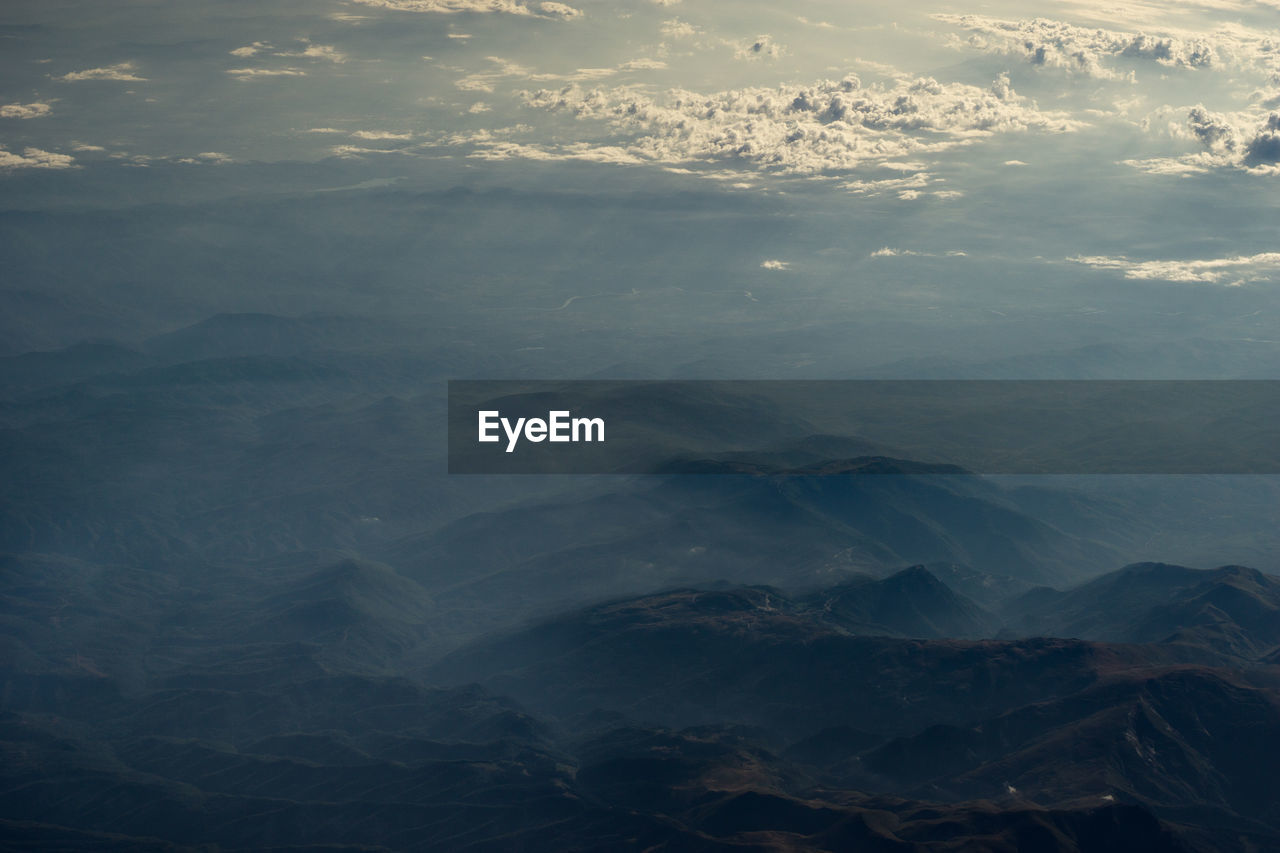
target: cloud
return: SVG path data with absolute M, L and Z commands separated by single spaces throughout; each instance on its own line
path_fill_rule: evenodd
M 803 25 L 810 26 L 822 29 L 838 29 L 835 24 L 825 21 L 815 21 L 803 16 L 798 16 L 796 20 Z
M 181 158 L 175 161 L 182 164 L 198 164 L 221 165 L 229 164 L 235 162 L 229 155 L 218 152 L 202 152 L 191 157 Z
M 522 93 L 527 105 L 605 124 L 616 139 L 608 144 L 623 148 L 638 159 L 663 164 L 733 163 L 758 170 L 811 175 L 847 173 L 862 167 L 887 165 L 907 156 L 936 152 L 998 134 L 1029 131 L 1068 132 L 1084 126 L 1062 113 L 1044 111 L 1015 92 L 1004 75 L 988 88 L 923 78 L 865 87 L 853 76 L 806 85 L 740 89 L 708 94 L 677 90 L 655 99 L 629 88 L 586 89 L 576 85 Z M 894 178 L 901 189 L 920 189 L 922 184 L 901 185 L 908 179 Z M 851 191 L 872 189 L 848 184 Z M 543 148 L 552 156 L 557 148 Z
M 921 252 L 913 250 L 895 248 L 886 246 L 869 254 L 868 258 L 883 258 L 909 256 L 934 257 L 967 257 L 967 252 L 956 250 L 950 250 L 940 255 L 933 252 Z
M 1162 19 L 1185 20 L 1189 13 L 1230 12 L 1256 12 L 1261 7 L 1280 8 L 1279 0 L 1060 0 L 1061 4 L 1071 8 L 1083 19 L 1104 22 L 1137 28 L 1150 27 Z
M 1180 156 L 1127 160 L 1123 163 L 1151 174 L 1172 175 L 1187 175 L 1223 169 L 1241 170 L 1256 175 L 1280 175 L 1280 114 L 1249 112 L 1219 113 L 1198 105 L 1187 109 L 1183 122 L 1170 121 L 1166 128 L 1174 138 L 1183 138 L 1199 144 L 1201 151 Z M 1156 120 L 1169 111 L 1155 113 Z
M 225 73 L 233 76 L 240 80 L 248 80 L 267 77 L 297 77 L 306 76 L 306 72 L 299 69 L 291 68 L 272 69 L 260 68 L 240 68 L 236 69 L 226 69 Z
M 412 132 L 379 131 L 359 130 L 349 134 L 354 138 L 365 140 L 408 140 L 412 138 Z
M 511 0 L 350 0 L 364 5 L 396 11 L 451 14 L 458 13 L 500 13 L 528 17 L 566 20 L 582 16 L 581 10 L 559 2 L 544 2 L 528 4 Z
M 650 70 L 658 70 L 665 69 L 667 65 L 666 61 L 646 58 L 639 58 L 641 59 L 630 60 L 623 63 L 617 67 L 617 71 Z
M 661 28 L 661 32 L 664 37 L 671 38 L 690 38 L 697 35 L 701 32 L 694 26 L 677 18 L 673 18 L 662 22 Z
M 1246 167 L 1273 166 L 1280 163 L 1280 115 L 1271 113 L 1257 132 L 1245 145 L 1243 155 L 1242 162 Z
M 750 39 L 734 44 L 734 58 L 751 60 L 762 59 L 776 59 L 785 52 L 785 48 L 774 41 L 769 34 L 758 35 L 755 39 Z
M 1212 31 L 1169 28 L 1158 34 L 1076 26 L 1065 22 L 1040 18 L 1012 21 L 977 15 L 935 14 L 932 18 L 974 33 L 968 39 L 958 43 L 978 50 L 1022 57 L 1033 65 L 1064 69 L 1101 79 L 1130 79 L 1132 72 L 1123 72 L 1114 67 L 1118 60 L 1132 60 L 1154 63 L 1165 68 L 1200 69 L 1247 69 L 1273 74 L 1280 71 L 1280 45 L 1276 41 L 1274 32 L 1257 30 L 1238 24 L 1225 24 Z
M 573 143 L 552 151 L 542 146 L 493 139 L 483 141 L 480 147 L 467 156 L 474 159 L 497 161 L 519 159 L 538 161 L 579 161 L 628 166 L 641 165 L 648 162 L 623 148 L 615 146 L 595 146 L 588 143 Z M 466 141 L 481 141 L 476 136 Z M 455 142 L 463 141 L 455 137 Z
M 1183 158 L 1167 157 L 1157 157 L 1144 159 L 1129 159 L 1121 161 L 1122 165 L 1130 166 L 1148 174 L 1183 177 L 1208 171 L 1207 167 L 1195 163 Z
M 51 107 L 48 103 L 34 102 L 27 104 L 16 103 L 4 105 L 0 105 L 0 118 L 11 119 L 30 119 L 50 115 Z
M 347 55 L 332 45 L 307 43 L 303 49 L 296 51 L 284 51 L 274 54 L 281 57 L 318 59 L 340 64 L 347 62 Z
M 1187 126 L 1192 135 L 1207 149 L 1214 151 L 1233 151 L 1236 147 L 1236 131 L 1223 116 L 1210 112 L 1202 106 L 1197 106 L 1188 113 Z
M 565 20 L 577 17 L 583 14 L 580 10 L 562 3 L 556 2 L 543 2 L 539 4 L 539 9 L 545 16 L 563 19 Z
M 245 58 L 253 56 L 265 51 L 272 50 L 273 46 L 270 43 L 258 41 L 246 46 L 243 46 L 229 51 L 230 55 Z
M 768 259 L 761 262 L 760 267 L 767 270 L 782 271 L 788 270 L 792 266 L 790 262 L 777 259 Z
M 0 148 L 0 170 L 35 169 L 63 169 L 74 168 L 74 160 L 72 156 L 47 151 L 32 147 L 26 147 L 21 154 L 13 153 Z
M 454 82 L 456 87 L 465 91 L 474 91 L 490 93 L 495 90 L 497 82 L 505 78 L 531 79 L 534 75 L 533 70 L 497 56 L 491 56 L 486 59 L 493 66 L 489 70 L 476 72 L 467 75 Z
M 551 73 L 537 72 L 527 67 L 496 56 L 488 56 L 492 67 L 485 71 L 475 72 L 457 80 L 455 84 L 460 90 L 492 93 L 500 80 L 507 79 L 516 79 L 529 82 L 548 82 L 552 81 L 572 83 L 601 79 L 625 72 L 655 70 L 665 68 L 667 64 L 661 60 L 643 59 L 630 60 L 615 67 L 591 68 L 582 68 L 570 73 Z
M 339 64 L 347 61 L 347 55 L 332 45 L 314 44 L 307 39 L 298 39 L 305 46 L 300 49 L 292 50 L 279 50 L 272 43 L 260 41 L 231 50 L 230 55 L 242 58 L 247 58 L 263 54 L 279 57 L 292 58 L 307 58 L 324 60 Z
M 1107 65 L 1106 61 L 1121 57 L 1151 60 L 1170 67 L 1204 68 L 1215 64 L 1214 48 L 1204 39 L 1188 42 L 1170 37 L 1160 37 L 1083 27 L 1041 18 L 1016 21 L 1003 20 L 977 15 L 936 14 L 933 18 L 976 33 L 967 42 L 968 46 L 981 50 L 1022 56 L 1033 65 L 1065 69 L 1104 79 L 1114 79 L 1125 76 Z
M 73 82 L 95 80 L 103 80 L 141 82 L 148 79 L 135 74 L 136 66 L 133 62 L 124 62 L 109 66 L 94 68 L 69 73 L 54 79 L 66 82 Z
M 1219 259 L 1135 261 L 1125 257 L 1085 256 L 1069 258 L 1070 262 L 1084 264 L 1095 268 L 1122 272 L 1127 279 L 1144 280 L 1158 280 L 1186 283 L 1205 283 L 1238 286 L 1257 280 L 1272 280 L 1280 271 L 1280 253 L 1270 252 L 1246 256 L 1238 256 Z
M 410 155 L 414 152 L 401 148 L 383 149 L 349 145 L 337 145 L 330 148 L 330 152 L 336 156 L 344 158 L 354 158 L 370 154 L 383 154 Z
M 918 170 L 904 176 L 891 178 L 853 180 L 841 184 L 842 188 L 854 194 L 874 197 L 892 193 L 905 200 L 911 200 L 919 197 L 923 188 L 927 187 L 936 180 L 930 173 L 924 170 L 924 164 L 915 164 Z M 888 164 L 877 164 L 883 167 Z

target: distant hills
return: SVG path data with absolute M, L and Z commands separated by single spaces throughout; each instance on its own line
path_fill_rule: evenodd
M 1208 571 L 1155 563 L 1140 563 L 1112 572 L 1068 591 L 1034 590 L 1006 605 L 1010 625 L 1020 632 L 1120 642 L 1177 644 L 1208 649 L 1249 660 L 1263 658 L 1280 648 L 1280 579 L 1246 567 L 1230 566 Z
M 1178 827 L 1183 842 L 1206 849 L 1264 849 L 1279 842 L 1280 801 L 1266 779 L 1280 744 L 1280 699 L 1273 664 L 1236 658 L 1215 642 L 1224 633 L 1249 650 L 1265 647 L 1279 620 L 1263 611 L 1280 580 L 1236 567 L 1207 571 L 1151 564 L 1133 566 L 1064 593 L 1032 592 L 1024 600 L 1039 603 L 1045 629 L 1037 638 L 975 641 L 935 638 L 991 629 L 997 619 L 917 566 L 882 580 L 863 579 L 795 598 L 769 587 L 680 590 L 590 608 L 457 652 L 432 669 L 436 679 L 472 678 L 576 729 L 606 718 L 661 729 L 730 724 L 743 727 L 741 736 L 787 757 L 773 772 L 808 773 L 809 785 L 879 791 L 919 799 L 959 802 L 976 799 L 1076 808 L 1104 803 L 1140 803 Z M 1052 638 L 1050 597 L 1064 602 L 1111 595 L 1114 630 L 1130 615 L 1123 643 Z M 1244 623 L 1218 621 L 1208 639 L 1195 628 L 1154 637 L 1151 626 L 1161 620 L 1204 616 L 1191 602 L 1219 602 Z M 1168 601 L 1143 609 L 1121 593 L 1153 586 L 1171 591 Z M 1056 607 L 1065 620 L 1074 611 Z
M 267 837 L 337 849 L 668 849 L 923 850 L 1174 851 L 1255 850 L 1280 842 L 1280 801 L 1269 781 L 1280 740 L 1280 706 L 1273 663 L 1188 663 L 1185 638 L 1116 644 L 1078 639 L 955 639 L 999 630 L 996 614 L 951 589 L 923 565 L 796 594 L 769 586 L 685 588 L 573 610 L 516 632 L 473 643 L 411 678 L 413 642 L 434 620 L 436 603 L 385 567 L 338 555 L 315 555 L 260 575 L 205 579 L 201 607 L 172 584 L 128 594 L 154 604 L 151 626 L 100 621 L 94 635 L 120 637 L 119 651 L 91 645 L 0 670 L 0 736 L 10 757 L 0 775 L 0 835 L 12 844 L 83 850 L 116 845 L 260 847 Z M 7 565 L 6 623 L 34 653 L 56 636 L 40 626 L 89 606 L 40 591 L 101 575 L 69 562 Z M 1004 604 L 1111 591 L 1123 610 L 1119 589 L 1156 585 L 1178 603 L 1208 596 L 1220 585 L 1270 591 L 1276 579 L 1238 568 L 1206 571 L 1152 564 L 1132 567 L 1062 593 L 1041 589 Z M 138 642 L 163 655 L 135 672 Z M 105 615 L 126 605 L 123 596 L 95 607 Z M 1129 607 L 1136 632 L 1149 614 Z
M 717 476 L 586 477 L 450 477 L 445 474 L 443 382 L 472 330 L 345 317 L 233 314 L 128 344 L 98 342 L 0 360 L 0 850 L 661 851 L 974 851 L 1245 853 L 1280 849 L 1280 803 L 1272 778 L 1280 745 L 1280 585 L 1268 562 L 1206 570 L 1179 565 L 1177 536 L 1226 564 L 1266 557 L 1277 491 L 1267 478 L 1160 486 L 980 478 L 857 439 L 816 433 L 787 443 L 765 418 L 758 448 L 693 456 Z M 653 423 L 654 435 L 697 422 L 702 402 L 692 395 Z M 502 352 L 469 368 L 503 370 Z
M 1016 584 L 954 565 L 914 566 L 883 577 L 849 576 L 831 586 L 793 591 L 767 585 L 686 587 L 577 608 L 460 648 L 440 660 L 422 656 L 440 622 L 441 602 L 389 567 L 347 554 L 324 552 L 230 571 L 199 565 L 157 572 L 47 557 L 5 558 L 3 617 L 6 666 L 0 668 L 0 742 L 8 757 L 0 774 L 0 835 L 11 847 L 181 849 L 202 845 L 260 848 L 264 839 L 336 849 L 747 849 L 1038 850 L 1248 851 L 1280 844 L 1280 801 L 1269 782 L 1280 741 L 1280 699 L 1272 646 L 1274 577 L 1237 567 L 1206 571 L 1161 564 L 1135 565 L 1062 592 L 1046 588 L 1010 595 Z M 1096 609 L 1090 630 L 1119 640 L 1052 638 L 1051 614 L 1070 626 Z M 1045 625 L 1044 636 L 1013 637 L 1002 622 L 1018 612 Z M 985 607 L 947 585 L 935 571 L 962 587 L 991 593 Z
M 442 603 L 481 613 L 486 610 L 529 617 L 567 599 L 584 601 L 684 584 L 704 584 L 730 575 L 738 581 L 797 588 L 826 586 L 848 577 L 881 574 L 910 563 L 982 566 L 982 576 L 1012 590 L 1036 583 L 1065 583 L 1082 575 L 1084 567 L 1114 565 L 1116 552 L 1105 544 L 1072 534 L 1018 510 L 1010 494 L 978 477 L 952 474 L 901 474 L 878 475 L 672 476 L 653 481 L 607 480 L 589 497 L 524 503 L 459 519 L 427 535 L 405 537 L 383 551 L 383 560 L 423 585 Z M 858 462 L 907 471 L 910 465 L 880 458 Z

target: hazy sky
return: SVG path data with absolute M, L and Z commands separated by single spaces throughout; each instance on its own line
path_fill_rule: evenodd
M 409 184 L 442 188 L 458 185 L 715 194 L 729 210 L 769 210 L 783 225 L 772 240 L 755 233 L 723 263 L 746 300 L 768 299 L 767 281 L 821 297 L 831 279 L 855 266 L 923 310 L 941 305 L 951 284 L 1057 281 L 1073 313 L 1107 311 L 1098 292 L 1177 315 L 1193 300 L 1209 338 L 1275 340 L 1271 288 L 1280 272 L 1274 197 L 1280 174 L 1280 1 L 1205 0 L 1201 2 L 883 3 L 712 3 L 699 0 L 528 2 L 492 0 L 222 0 L 218 3 L 13 1 L 0 10 L 0 182 L 16 207 L 181 199 L 202 187 L 247 196 L 293 180 L 312 190 Z M 984 291 L 975 308 L 999 318 L 1020 309 L 1016 293 Z M 674 240 L 649 248 L 655 258 L 679 245 Z M 581 289 L 548 296 L 555 306 Z

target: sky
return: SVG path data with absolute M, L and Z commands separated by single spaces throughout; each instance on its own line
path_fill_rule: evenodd
M 67 345 L 79 337 L 145 337 L 222 310 L 435 310 L 428 285 L 413 291 L 400 263 L 454 277 L 450 307 L 512 311 L 580 313 L 600 329 L 635 315 L 672 332 L 695 314 L 727 336 L 767 307 L 773 324 L 809 331 L 838 317 L 905 324 L 919 344 L 856 354 L 831 344 L 840 364 L 866 365 L 919 355 L 988 359 L 1041 349 L 1194 339 L 1229 346 L 1276 344 L 1274 285 L 1280 273 L 1274 190 L 1280 178 L 1280 4 L 1273 0 L 993 3 L 712 3 L 689 0 L 518 2 L 514 0 L 228 0 L 219 3 L 12 1 L 0 13 L 0 188 L 11 229 L 1 248 L 12 273 L 8 299 L 32 318 L 10 350 Z M 267 300 L 261 288 L 213 293 L 209 257 L 163 300 L 149 281 L 200 254 L 259 256 L 267 239 L 305 268 L 292 240 L 326 243 L 325 265 L 303 276 L 361 278 L 340 301 L 300 285 Z M 417 235 L 393 192 L 458 190 L 522 194 L 519 215 L 440 200 Z M 237 214 L 194 214 L 178 234 L 183 211 L 234 200 L 280 230 L 237 231 Z M 69 322 L 70 308 L 90 297 L 111 299 L 118 322 Z M 683 209 L 684 225 L 671 231 L 634 201 L 646 194 Z M 733 305 L 670 305 L 671 292 L 732 295 Z M 59 295 L 58 311 L 13 301 L 16 292 Z M 610 218 L 582 212 L 582 197 L 610 199 Z M 147 205 L 175 205 L 176 214 L 145 225 Z M 269 212 L 286 194 L 307 211 Z M 102 224 L 82 219 L 92 211 L 117 211 Z M 360 245 L 353 255 L 328 246 L 334 239 Z M 329 218 L 292 229 L 293 217 Z M 619 302 L 655 298 L 634 311 Z

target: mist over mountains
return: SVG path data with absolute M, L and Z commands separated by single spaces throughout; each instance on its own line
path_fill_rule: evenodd
M 966 475 L 879 455 L 856 439 L 816 436 L 773 457 L 812 466 L 812 473 L 781 477 L 734 463 L 735 474 L 584 478 L 444 477 L 441 445 L 422 440 L 443 425 L 442 400 L 420 390 L 421 344 L 370 318 L 223 316 L 134 345 L 91 344 L 4 359 L 3 771 L 0 816 L 8 849 L 567 849 L 834 849 L 1253 850 L 1279 843 L 1280 808 L 1268 783 L 1271 754 L 1280 746 L 1280 580 L 1252 568 L 1195 569 L 1161 562 L 1127 565 L 1166 523 L 1120 490 L 1101 496 L 1073 483 Z M 1181 541 L 1205 543 L 1222 522 L 1188 519 Z M 1238 488 L 1227 479 L 1200 498 L 1207 502 Z

